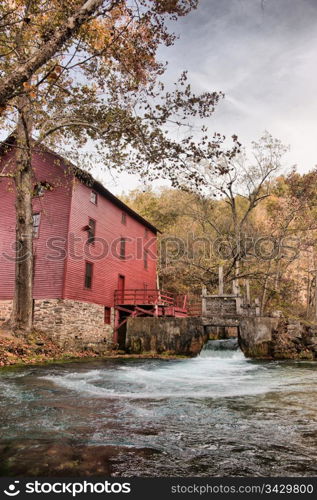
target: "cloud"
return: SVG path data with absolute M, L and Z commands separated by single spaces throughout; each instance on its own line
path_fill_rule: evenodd
M 162 52 L 170 62 L 168 77 L 172 80 L 182 69 L 188 69 L 190 79 L 197 91 L 223 90 L 227 97 L 218 107 L 210 126 L 229 135 L 236 132 L 246 145 L 256 138 L 266 129 L 292 147 L 289 156 L 290 163 L 298 163 L 300 171 L 310 169 L 317 163 L 317 153 L 315 145 L 317 129 L 316 119 L 317 111 L 316 86 L 317 72 L 316 65 L 317 43 L 317 2 L 313 0 L 264 0 L 262 9 L 261 0 L 201 0 L 199 7 L 195 12 L 178 22 L 177 29 L 180 37 L 174 48 Z
M 201 0 L 198 9 L 171 26 L 180 36 L 174 47 L 161 50 L 161 60 L 169 60 L 168 81 L 174 81 L 183 69 L 188 69 L 190 81 L 196 91 L 223 90 L 227 96 L 218 106 L 209 124 L 211 131 L 221 132 L 229 137 L 235 132 L 247 148 L 252 140 L 256 140 L 267 130 L 292 148 L 285 159 L 289 165 L 297 164 L 300 171 L 307 171 L 317 164 L 317 101 L 316 97 L 317 65 L 317 0 L 229 0 Z M 127 179 L 119 176 L 118 187 L 111 185 L 116 192 L 122 191 L 122 183 L 128 190 Z M 129 181 L 132 189 L 138 182 L 136 177 Z

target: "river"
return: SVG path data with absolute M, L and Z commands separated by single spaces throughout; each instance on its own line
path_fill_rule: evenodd
M 317 363 L 258 361 L 247 360 L 240 351 L 215 350 L 210 345 L 197 358 L 173 360 L 120 359 L 39 366 L 0 371 L 0 475 L 82 476 L 87 475 L 140 476 L 309 476 L 317 474 Z

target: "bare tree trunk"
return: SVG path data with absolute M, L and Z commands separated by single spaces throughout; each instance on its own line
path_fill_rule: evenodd
M 310 276 L 309 269 L 308 267 L 307 274 L 307 278 L 306 297 L 306 319 L 308 319 L 310 315 L 310 299 L 311 289 Z
M 306 298 L 306 318 L 309 319 L 311 310 L 311 302 L 312 284 L 310 275 L 311 273 L 310 269 L 314 267 L 313 256 L 314 252 L 312 249 L 311 253 L 308 253 L 307 264 L 307 277 Z
M 18 110 L 19 115 L 17 129 L 16 166 L 15 184 L 16 188 L 16 257 L 15 280 L 15 291 L 13 311 L 11 322 L 14 329 L 27 332 L 31 330 L 33 321 L 33 231 L 32 198 L 33 189 L 32 180 L 31 145 L 31 124 L 29 108 L 29 101 L 27 96 L 19 97 Z
M 280 259 L 277 263 L 276 270 L 275 281 L 274 285 L 275 291 L 279 292 L 280 272 Z
M 262 294 L 260 306 L 260 311 L 261 315 L 264 315 L 265 306 L 266 306 L 267 289 L 267 285 L 269 281 L 272 262 L 270 260 L 265 280 Z
M 240 295 L 240 286 L 239 282 L 240 266 L 240 262 L 238 259 L 235 263 L 235 271 L 234 269 L 235 274 L 235 278 L 232 283 L 232 293 L 235 295 Z
M 218 291 L 219 295 L 223 295 L 224 293 L 224 285 L 223 270 L 223 266 L 219 266 L 219 289 Z

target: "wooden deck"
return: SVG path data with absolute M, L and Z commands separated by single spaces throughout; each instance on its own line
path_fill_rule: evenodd
M 170 292 L 154 289 L 126 289 L 124 290 L 116 290 L 114 296 L 114 305 L 116 314 L 114 338 L 115 342 L 121 344 L 120 339 L 120 332 L 125 325 L 129 317 L 145 316 L 162 317 L 188 317 L 187 299 L 187 295 L 177 295 Z

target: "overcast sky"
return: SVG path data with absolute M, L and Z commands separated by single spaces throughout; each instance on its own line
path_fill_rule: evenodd
M 265 129 L 292 148 L 286 159 L 290 165 L 297 164 L 300 171 L 306 171 L 314 167 L 317 162 L 317 0 L 201 0 L 198 9 L 173 25 L 174 29 L 180 36 L 174 47 L 160 51 L 161 59 L 169 61 L 168 79 L 173 81 L 182 70 L 188 69 L 190 82 L 197 91 L 223 90 L 227 96 L 218 106 L 209 124 L 211 131 L 221 132 L 230 137 L 234 132 L 248 149 L 252 140 L 257 140 Z M 137 186 L 138 180 L 128 176 L 120 177 L 116 182 L 107 175 L 107 186 L 117 194 Z

